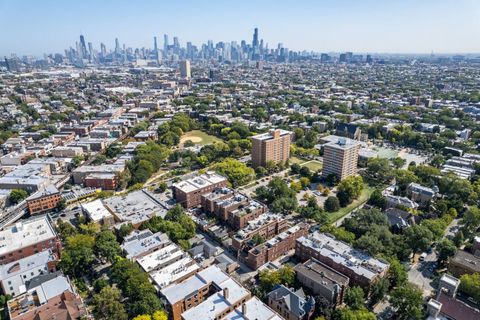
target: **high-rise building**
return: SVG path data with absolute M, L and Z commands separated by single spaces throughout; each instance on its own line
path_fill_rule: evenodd
M 358 155 L 360 147 L 360 143 L 354 140 L 342 137 L 335 141 L 329 143 L 324 146 L 322 177 L 326 177 L 331 174 L 335 174 L 339 180 L 342 180 L 357 173 L 357 167 Z
M 290 151 L 290 145 L 293 133 L 289 131 L 278 129 L 266 133 L 257 135 L 252 137 L 252 163 L 253 167 L 266 166 L 267 162 L 272 161 L 276 163 L 285 163 L 289 159 Z
M 189 79 L 191 78 L 191 72 L 190 61 L 188 60 L 182 60 L 184 61 L 180 61 L 180 73 L 181 77 L 183 77 Z
M 80 35 L 80 46 L 81 54 L 80 58 L 84 58 L 83 59 L 87 58 L 87 49 L 85 40 L 83 35 Z

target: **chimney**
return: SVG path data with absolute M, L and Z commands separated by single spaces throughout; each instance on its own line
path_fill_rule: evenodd
M 228 300 L 229 296 L 229 290 L 226 286 L 224 289 L 223 287 L 223 295 L 226 300 Z
M 242 303 L 242 315 L 245 316 L 247 311 L 247 308 L 246 303 Z

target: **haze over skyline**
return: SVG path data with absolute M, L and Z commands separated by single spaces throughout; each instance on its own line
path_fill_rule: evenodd
M 97 50 L 103 41 L 109 49 L 113 48 L 115 36 L 129 47 L 152 47 L 155 35 L 162 44 L 164 34 L 178 37 L 182 46 L 188 41 L 198 44 L 208 41 L 251 41 L 254 26 L 259 28 L 260 37 L 272 48 L 280 42 L 290 49 L 322 52 L 345 51 L 377 53 L 480 53 L 478 34 L 480 30 L 480 1 L 468 0 L 381 1 L 377 0 L 358 1 L 350 0 L 328 1 L 301 0 L 293 2 L 280 0 L 228 2 L 218 0 L 169 2 L 145 0 L 137 1 L 119 1 L 107 0 L 100 3 L 88 2 L 64 2 L 56 0 L 38 1 L 19 1 L 5 0 L 0 3 L 0 55 L 41 55 L 45 53 L 63 52 L 67 47 L 74 46 L 81 33 Z

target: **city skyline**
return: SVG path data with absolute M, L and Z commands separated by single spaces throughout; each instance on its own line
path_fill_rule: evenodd
M 253 27 L 259 29 L 259 42 L 262 38 L 271 49 L 280 43 L 294 51 L 334 52 L 351 51 L 363 53 L 411 53 L 415 54 L 444 53 L 480 53 L 480 44 L 474 41 L 475 32 L 480 29 L 480 22 L 476 18 L 480 12 L 480 4 L 470 0 L 453 1 L 449 0 L 437 1 L 427 0 L 420 3 L 410 0 L 399 3 L 385 3 L 375 0 L 356 2 L 352 1 L 326 2 L 302 1 L 294 4 L 268 1 L 258 3 L 250 1 L 225 5 L 217 1 L 202 3 L 187 1 L 165 5 L 149 1 L 132 4 L 124 2 L 103 2 L 92 7 L 77 3 L 63 4 L 55 0 L 40 4 L 28 1 L 20 3 L 9 1 L 0 4 L 0 29 L 16 31 L 4 32 L 0 35 L 1 48 L 0 55 L 7 56 L 11 54 L 40 56 L 45 53 L 61 52 L 72 45 L 81 33 L 99 51 L 101 41 L 109 48 L 115 47 L 115 38 L 128 47 L 139 48 L 153 48 L 153 36 L 157 37 L 160 49 L 163 43 L 163 34 L 178 37 L 182 47 L 189 41 L 197 45 L 213 39 L 213 42 L 251 40 Z

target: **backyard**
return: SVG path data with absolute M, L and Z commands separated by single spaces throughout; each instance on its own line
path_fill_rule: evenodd
M 375 189 L 376 188 L 366 186 L 365 187 L 360 195 L 358 199 L 354 200 L 351 204 L 343 208 L 340 208 L 338 211 L 334 212 L 328 214 L 328 223 L 333 223 L 345 216 L 366 202 Z

